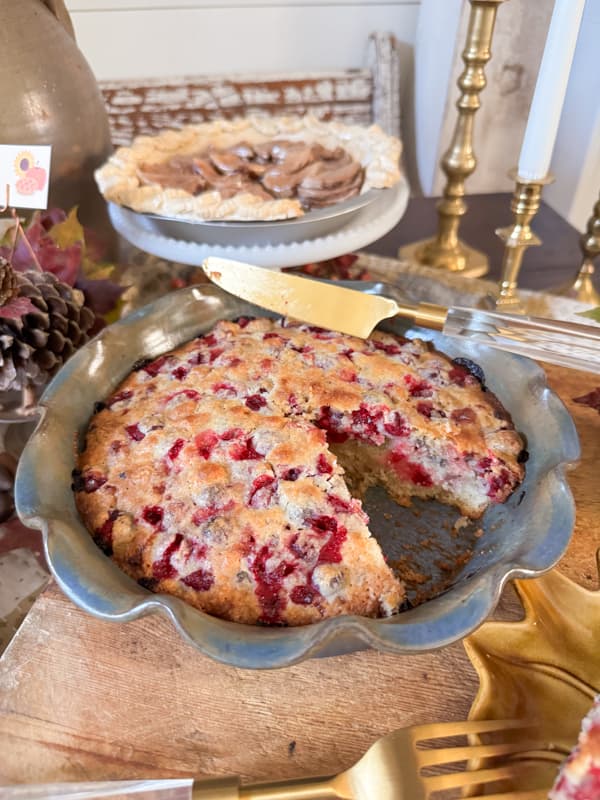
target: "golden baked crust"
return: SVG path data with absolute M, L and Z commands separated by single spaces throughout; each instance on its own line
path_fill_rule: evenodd
M 231 121 L 219 120 L 167 131 L 153 137 L 141 136 L 135 139 L 131 147 L 121 147 L 94 173 L 101 192 L 107 200 L 139 211 L 188 220 L 275 220 L 297 217 L 305 213 L 298 198 L 277 198 L 265 199 L 264 195 L 244 191 L 231 197 L 222 196 L 219 191 L 203 191 L 197 194 L 182 188 L 165 188 L 158 182 L 147 181 L 144 176 L 150 166 L 163 164 L 174 157 L 201 153 L 213 148 L 220 150 L 243 142 L 253 146 L 274 139 L 320 144 L 332 150 L 341 147 L 362 166 L 364 175 L 360 192 L 389 187 L 400 181 L 400 140 L 385 134 L 378 126 L 364 127 L 333 122 L 324 122 L 309 115 L 300 117 L 245 118 Z
M 130 575 L 153 590 L 171 593 L 212 614 L 239 622 L 303 624 L 336 614 L 387 615 L 398 609 L 405 594 L 370 535 L 360 501 L 350 494 L 347 479 L 356 492 L 373 482 L 382 482 L 398 501 L 408 503 L 411 496 L 434 497 L 458 505 L 462 513 L 478 517 L 490 503 L 503 501 L 524 476 L 519 456 L 524 446 L 504 409 L 468 370 L 417 340 L 408 341 L 377 330 L 367 341 L 283 320 L 242 320 L 219 322 L 212 332 L 135 369 L 92 419 L 74 481 L 78 509 L 98 544 Z

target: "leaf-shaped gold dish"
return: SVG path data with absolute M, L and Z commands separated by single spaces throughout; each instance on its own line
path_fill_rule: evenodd
M 536 579 L 515 581 L 514 585 L 524 608 L 525 618 L 517 622 L 488 622 L 464 641 L 465 649 L 479 676 L 480 686 L 469 715 L 470 720 L 513 718 L 535 721 L 539 728 L 536 738 L 551 743 L 566 754 L 576 744 L 582 720 L 592 706 L 594 697 L 600 690 L 600 592 L 588 590 L 575 583 L 555 569 Z M 502 787 L 508 789 L 550 789 L 557 775 L 557 762 L 537 760 L 531 762 L 518 786 Z M 516 739 L 523 735 L 517 731 L 513 735 Z

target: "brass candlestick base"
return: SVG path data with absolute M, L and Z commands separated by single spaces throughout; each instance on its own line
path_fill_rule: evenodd
M 517 175 L 515 171 L 509 174 L 516 179 L 516 186 L 510 208 L 515 216 L 513 225 L 495 230 L 496 234 L 504 241 L 505 245 L 500 283 L 497 296 L 493 300 L 493 306 L 505 310 L 517 310 L 520 303 L 517 293 L 517 281 L 525 251 L 528 247 L 541 244 L 541 241 L 530 228 L 530 223 L 539 208 L 543 186 L 554 181 L 553 176 L 548 175 L 543 179 L 529 180 Z
M 454 247 L 445 247 L 439 244 L 438 239 L 416 241 L 399 249 L 399 256 L 403 259 L 423 265 L 446 269 L 450 271 L 457 272 L 464 276 L 476 278 L 485 275 L 489 269 L 488 257 L 483 253 L 457 239 Z
M 399 256 L 424 265 L 455 271 L 473 277 L 484 275 L 488 270 L 488 260 L 484 254 L 465 245 L 458 239 L 458 230 L 461 218 L 466 212 L 467 207 L 464 201 L 466 178 L 475 171 L 476 160 L 473 150 L 473 130 L 475 113 L 481 105 L 479 97 L 486 84 L 484 68 L 491 56 L 490 46 L 498 7 L 503 0 L 470 0 L 471 6 L 466 43 L 462 56 L 465 68 L 458 80 L 458 86 L 461 91 L 457 104 L 458 115 L 451 143 L 441 162 L 442 168 L 448 179 L 442 197 L 438 205 L 438 231 L 436 236 L 430 240 L 409 245 L 399 250 Z
M 600 294 L 593 285 L 594 266 L 593 260 L 600 255 L 600 198 L 594 206 L 592 214 L 588 221 L 585 232 L 580 239 L 580 245 L 583 256 L 583 260 L 574 281 L 554 289 L 550 291 L 558 295 L 570 297 L 594 306 L 600 306 Z

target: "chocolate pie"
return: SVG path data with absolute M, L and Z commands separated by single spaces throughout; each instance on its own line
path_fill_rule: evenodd
M 381 483 L 398 503 L 409 504 L 412 497 L 434 498 L 457 506 L 463 514 L 477 519 L 489 505 L 503 502 L 523 479 L 523 443 L 501 403 L 483 384 L 481 370 L 468 362 L 455 362 L 421 342 L 377 331 L 366 341 L 286 320 L 243 319 L 220 322 L 213 331 L 151 361 L 141 362 L 93 416 L 74 476 L 77 509 L 98 545 L 128 574 L 150 590 L 171 593 L 206 612 L 235 622 L 300 625 L 337 615 L 389 616 L 402 608 L 405 588 L 390 569 L 369 529 L 360 498 L 370 484 Z
M 296 118 L 263 118 L 213 122 L 162 133 L 155 137 L 138 137 L 130 148 L 120 148 L 96 174 L 96 180 L 106 199 L 139 211 L 186 219 L 271 220 L 300 216 L 307 210 L 333 205 L 373 188 L 389 187 L 399 180 L 400 142 L 374 126 L 367 128 L 322 122 L 310 117 Z

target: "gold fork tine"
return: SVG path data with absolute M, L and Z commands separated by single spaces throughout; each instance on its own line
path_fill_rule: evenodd
M 421 779 L 426 788 L 429 793 L 451 789 L 464 787 L 476 784 L 487 784 L 506 779 L 512 779 L 518 776 L 521 771 L 517 764 L 503 764 L 495 767 L 469 771 L 461 771 L 428 777 L 422 777 Z
M 488 795 L 490 794 L 473 796 L 469 797 L 469 800 L 547 800 L 548 796 L 548 790 L 539 790 L 521 791 L 517 791 Z
M 423 767 L 482 758 L 490 758 L 502 756 L 512 756 L 511 760 L 521 760 L 525 758 L 539 758 L 552 751 L 544 750 L 545 743 L 537 741 L 526 741 L 522 742 L 514 742 L 493 744 L 471 745 L 442 748 L 435 748 L 417 751 L 417 759 L 419 766 Z M 561 754 L 557 754 L 560 761 L 565 757 Z
M 412 737 L 415 741 L 431 739 L 449 738 L 454 736 L 471 735 L 521 729 L 535 728 L 535 723 L 517 719 L 507 720 L 475 720 L 440 723 L 432 723 L 415 726 L 409 729 L 401 729 L 411 731 Z

